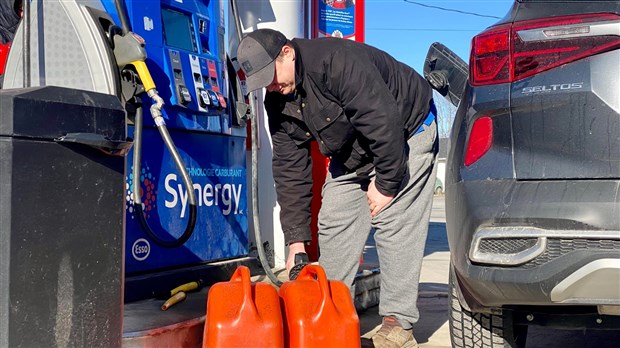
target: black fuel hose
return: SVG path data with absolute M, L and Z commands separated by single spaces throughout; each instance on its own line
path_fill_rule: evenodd
M 128 34 L 131 30 L 131 26 L 129 21 L 127 17 L 127 11 L 125 5 L 125 1 L 123 0 L 114 0 L 116 11 L 119 17 L 120 22 L 123 34 L 124 35 Z
M 31 87 L 31 61 L 30 57 L 31 53 L 31 5 L 29 0 L 23 2 L 22 6 L 23 36 L 22 38 L 23 42 L 23 55 L 22 59 L 23 69 L 23 87 L 27 88 Z
M 142 107 L 138 107 L 136 111 L 134 126 L 134 150 L 132 176 L 132 188 L 134 202 L 133 204 L 141 226 L 148 237 L 158 245 L 167 248 L 174 248 L 183 245 L 191 236 L 195 227 L 196 222 L 197 210 L 193 185 L 182 160 L 164 124 L 157 127 L 165 144 L 172 156 L 178 171 L 180 172 L 188 193 L 189 210 L 188 221 L 186 228 L 182 235 L 178 239 L 172 240 L 165 240 L 156 235 L 147 222 L 143 209 L 140 192 L 140 176 L 141 168 L 143 111 Z
M 252 167 L 251 184 L 252 204 L 253 218 L 252 220 L 257 250 L 259 255 L 259 261 L 266 274 L 273 284 L 279 287 L 283 284 L 272 271 L 270 266 L 267 261 L 267 258 L 262 241 L 259 219 L 258 200 L 258 176 L 257 172 L 258 166 L 258 131 L 256 119 L 256 113 L 254 109 L 254 95 L 250 92 L 251 123 L 251 163 Z M 242 29 L 237 4 L 237 0 L 231 0 L 231 7 L 239 42 L 242 40 Z

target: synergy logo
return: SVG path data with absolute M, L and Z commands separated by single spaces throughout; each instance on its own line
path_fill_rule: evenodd
M 146 239 L 142 238 L 140 238 L 133 243 L 132 248 L 132 255 L 136 261 L 142 261 L 149 257 L 150 251 L 150 244 Z
M 156 179 L 152 174 L 147 166 L 146 168 L 142 168 L 139 180 L 140 182 L 140 195 L 142 203 L 142 210 L 144 211 L 146 218 L 150 218 L 150 213 L 155 207 L 157 192 L 155 188 L 155 181 Z M 134 201 L 132 189 L 135 178 L 133 176 L 133 166 L 131 167 L 132 171 L 126 179 L 126 208 L 131 214 L 131 218 L 135 219 L 134 208 Z
M 235 215 L 240 214 L 244 213 L 239 207 L 241 197 L 242 185 L 226 183 L 208 184 L 202 185 L 194 182 L 193 186 L 195 193 L 197 206 L 219 206 L 223 207 L 222 214 L 226 216 L 232 213 Z M 174 208 L 180 203 L 181 207 L 180 218 L 185 216 L 188 203 L 188 194 L 182 181 L 178 178 L 176 174 L 168 174 L 165 178 L 165 189 L 168 194 L 165 200 L 165 206 L 168 208 Z
M 237 169 L 216 169 L 188 168 L 188 173 L 195 179 L 199 177 L 210 177 L 218 179 L 216 183 L 206 183 L 202 184 L 196 180 L 192 180 L 196 199 L 197 207 L 220 207 L 223 215 L 227 216 L 231 214 L 236 215 L 245 213 L 240 206 L 243 185 L 227 182 L 220 182 L 225 178 L 245 178 L 245 171 Z M 169 173 L 164 177 L 164 186 L 166 193 L 163 197 L 165 208 L 174 209 L 180 206 L 179 218 L 183 218 L 187 215 L 188 193 L 182 180 L 177 174 Z M 150 218 L 151 212 L 155 212 L 158 193 L 156 186 L 156 179 L 148 167 L 141 170 L 140 183 L 142 206 L 146 219 Z M 135 178 L 130 174 L 126 179 L 126 208 L 131 214 L 132 219 L 136 219 L 132 189 Z

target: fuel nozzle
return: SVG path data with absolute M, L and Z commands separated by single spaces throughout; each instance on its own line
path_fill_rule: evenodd
M 294 262 L 295 264 L 291 269 L 289 273 L 289 279 L 291 280 L 295 280 L 298 276 L 301 271 L 306 265 L 310 264 L 309 258 L 307 253 L 297 253 L 294 257 Z

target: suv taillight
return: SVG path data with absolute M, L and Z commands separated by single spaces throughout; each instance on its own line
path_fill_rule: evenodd
M 469 166 L 479 160 L 491 147 L 493 139 L 493 126 L 492 119 L 486 115 L 475 120 L 470 133 L 466 150 L 464 162 L 465 166 Z
M 604 14 L 589 14 L 557 17 L 517 22 L 506 24 L 491 28 L 473 38 L 470 59 L 470 83 L 475 86 L 512 82 L 588 56 L 620 48 L 620 37 L 617 30 L 620 25 L 620 16 L 615 14 Z
M 511 74 L 509 60 L 510 62 L 510 25 L 502 25 L 485 32 L 473 38 L 470 60 L 470 81 L 472 85 L 479 85 L 509 82 Z

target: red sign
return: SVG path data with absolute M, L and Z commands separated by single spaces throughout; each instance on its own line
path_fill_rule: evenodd
M 312 38 L 323 37 L 339 37 L 354 40 L 360 42 L 364 42 L 364 0 L 313 0 L 312 5 Z
M 220 92 L 220 89 L 218 85 L 218 81 L 217 77 L 218 77 L 217 73 L 216 64 L 213 60 L 207 60 L 208 69 L 210 78 L 211 89 L 215 92 Z
M 4 44 L 0 43 L 0 76 L 4 73 L 6 61 L 7 59 L 11 44 L 10 43 Z

